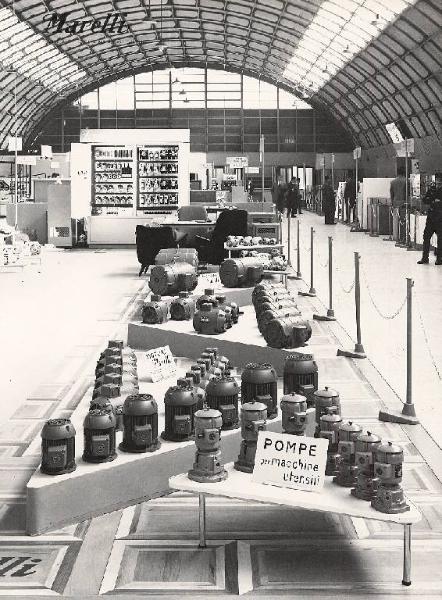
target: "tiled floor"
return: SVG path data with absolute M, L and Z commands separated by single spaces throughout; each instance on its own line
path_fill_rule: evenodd
M 84 377 L 91 373 L 96 356 L 108 337 L 124 333 L 124 322 L 142 297 L 133 251 L 88 252 L 47 254 L 42 271 L 2 275 L 1 311 L 5 359 L 0 382 L 2 417 L 0 431 L 0 595 L 17 598 L 60 595 L 64 597 L 89 598 L 110 595 L 115 598 L 207 596 L 228 597 L 237 594 L 266 598 L 395 597 L 441 597 L 442 521 L 442 487 L 433 465 L 442 466 L 441 451 L 422 427 L 412 428 L 377 421 L 378 408 L 396 401 L 391 389 L 404 375 L 401 351 L 401 321 L 376 321 L 365 300 L 363 328 L 365 349 L 378 368 L 336 356 L 336 348 L 352 342 L 338 324 L 315 323 L 312 347 L 319 366 L 321 383 L 340 390 L 344 417 L 352 417 L 367 429 L 402 444 L 405 451 L 404 488 L 423 513 L 423 520 L 413 528 L 413 586 L 402 588 L 402 528 L 395 525 L 217 498 L 208 499 L 208 549 L 197 550 L 198 530 L 197 498 L 180 492 L 33 538 L 25 536 L 25 485 L 39 460 L 39 429 L 49 414 L 70 415 L 86 389 Z M 333 229 L 342 268 L 350 264 L 354 244 L 360 244 L 361 254 L 371 256 L 380 264 L 376 251 L 388 254 L 388 278 L 397 282 L 388 289 L 383 277 L 372 286 L 386 310 L 400 303 L 399 284 L 407 260 L 410 266 L 417 256 L 360 234 L 350 234 L 341 225 Z M 442 273 L 435 271 L 415 272 L 417 286 L 433 287 L 420 293 L 429 301 L 438 297 Z M 438 410 L 431 382 L 418 379 L 421 385 L 415 398 L 418 411 Z M 335 309 L 345 328 L 352 332 L 350 295 L 336 295 Z M 299 303 L 306 315 L 322 308 L 318 299 L 301 298 Z M 302 232 L 313 222 L 321 239 L 328 233 L 315 216 L 304 215 Z M 318 274 L 316 286 L 322 298 L 325 283 Z M 438 357 L 437 331 L 432 339 L 434 357 Z M 424 320 L 442 317 L 424 309 Z M 292 282 L 294 291 L 304 284 Z M 367 275 L 377 270 L 367 266 Z M 351 282 L 349 272 L 341 275 Z M 397 356 L 388 347 L 395 347 Z

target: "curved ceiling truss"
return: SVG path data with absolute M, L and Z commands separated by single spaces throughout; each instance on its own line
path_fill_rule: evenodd
M 0 0 L 0 147 L 4 148 L 7 135 L 16 131 L 26 139 L 39 122 L 55 108 L 104 83 L 146 70 L 188 66 L 205 66 L 235 71 L 279 85 L 315 106 L 327 109 L 351 132 L 356 145 L 373 146 L 388 143 L 385 128 L 386 123 L 403 118 L 415 138 L 440 134 L 442 53 L 442 15 L 439 0 L 73 0 Z M 118 33 L 118 22 L 110 32 L 111 17 L 104 32 L 94 22 L 104 26 L 106 16 L 124 12 L 126 25 Z M 48 20 L 56 11 L 67 16 L 65 25 L 57 32 L 59 21 L 51 27 Z

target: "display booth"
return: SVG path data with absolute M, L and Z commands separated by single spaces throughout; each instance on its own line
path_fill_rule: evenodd
M 372 199 L 376 199 L 376 205 L 377 203 L 388 205 L 390 204 L 390 184 L 393 178 L 363 178 L 362 195 L 358 197 L 358 203 L 357 208 L 358 214 L 358 218 L 360 225 L 363 230 L 369 230 L 371 225 L 372 212 L 371 203 Z
M 82 216 L 88 215 L 88 240 L 90 245 L 135 244 L 135 229 L 137 224 L 147 224 L 175 215 L 178 207 L 189 204 L 190 187 L 189 176 L 189 145 L 190 133 L 188 129 L 135 129 L 101 130 L 81 130 L 80 143 L 72 144 L 72 196 L 81 200 Z

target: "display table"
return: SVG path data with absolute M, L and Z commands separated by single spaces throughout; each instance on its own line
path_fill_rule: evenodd
M 404 513 L 396 514 L 385 514 L 377 511 L 371 507 L 370 503 L 352 496 L 349 489 L 334 484 L 331 477 L 326 477 L 323 490 L 319 493 L 277 487 L 254 482 L 251 475 L 235 470 L 232 463 L 225 465 L 228 475 L 226 480 L 215 483 L 200 483 L 190 480 L 185 473 L 169 478 L 169 484 L 172 489 L 199 494 L 199 529 L 200 547 L 206 547 L 206 527 L 205 494 L 292 507 L 308 510 L 346 515 L 352 517 L 370 519 L 401 524 L 404 528 L 404 540 L 403 585 L 411 585 L 411 525 L 421 520 L 421 515 L 417 508 L 407 500 L 410 505 L 410 510 Z
M 274 248 L 283 249 L 283 244 L 276 244 L 270 245 L 268 244 L 264 245 L 242 246 L 229 246 L 226 244 L 224 244 L 224 249 L 228 251 L 230 259 L 233 251 L 240 251 L 263 250 L 267 250 L 269 251 Z
M 280 281 L 285 284 L 284 285 L 287 290 L 287 284 L 288 276 L 293 273 L 290 271 L 286 270 L 282 271 L 274 270 L 270 270 L 264 269 L 264 275 L 275 275 L 280 276 Z
M 216 223 L 212 221 L 187 221 L 183 220 L 181 221 L 175 220 L 177 221 L 170 221 L 166 220 L 161 223 L 161 226 L 168 226 L 176 228 L 188 229 L 199 228 L 208 228 L 206 229 L 211 230 L 215 227 Z

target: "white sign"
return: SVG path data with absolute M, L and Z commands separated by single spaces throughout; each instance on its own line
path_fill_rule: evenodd
M 328 439 L 292 435 L 265 431 L 260 431 L 258 437 L 253 476 L 255 482 L 308 491 L 320 492 L 324 483 L 328 443 Z
M 353 152 L 353 155 L 354 159 L 358 159 L 361 158 L 361 147 L 356 147 Z
M 52 158 L 52 147 L 48 145 L 41 145 L 41 158 Z
M 250 174 L 259 174 L 260 172 L 260 167 L 247 167 L 247 173 Z
M 12 152 L 16 150 L 19 151 L 23 150 L 22 149 L 22 138 L 20 137 L 9 136 L 8 139 L 8 151 Z
M 170 377 L 176 373 L 176 365 L 169 346 L 161 347 L 151 350 L 146 353 L 145 357 L 147 361 L 146 367 L 147 371 L 151 378 L 152 382 L 156 382 L 162 379 Z
M 233 182 L 237 180 L 235 174 L 223 174 L 222 177 L 223 181 L 229 181 Z
M 226 164 L 227 164 L 232 168 L 243 168 L 248 166 L 248 157 L 241 156 L 239 157 L 227 157 L 226 160 Z
M 35 166 L 36 164 L 36 156 L 18 156 L 17 159 L 17 164 L 26 165 L 30 165 Z

